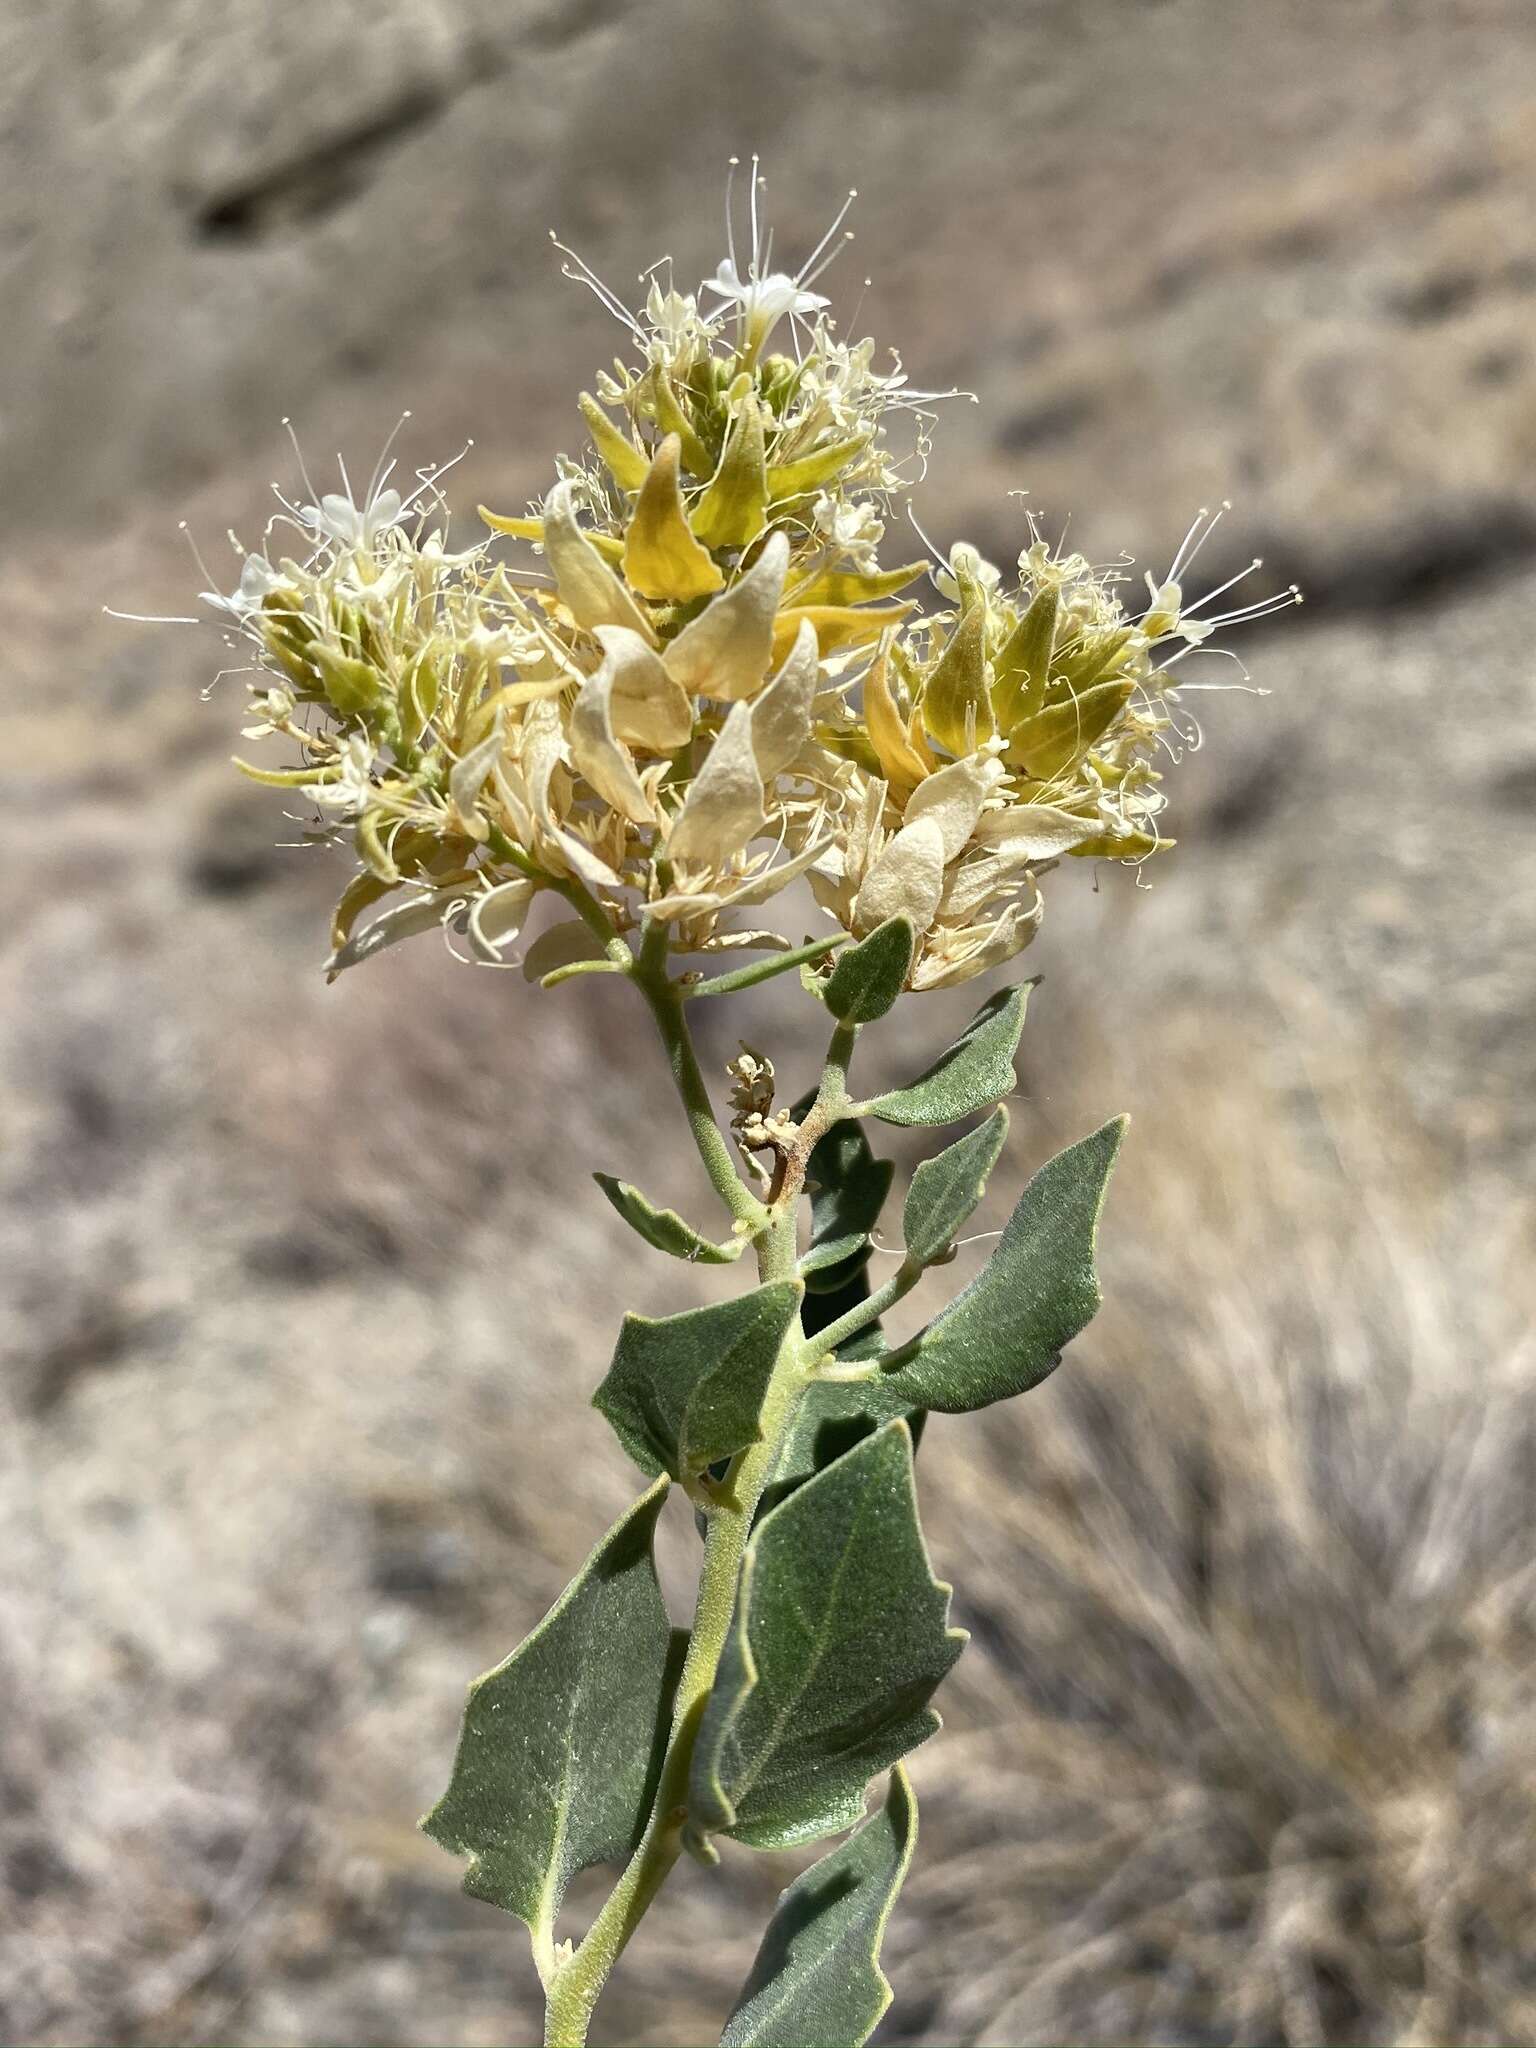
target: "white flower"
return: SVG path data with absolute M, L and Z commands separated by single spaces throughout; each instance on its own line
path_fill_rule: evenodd
M 645 322 L 650 331 L 652 348 L 667 363 L 685 354 L 697 344 L 712 339 L 715 329 L 713 320 L 700 314 L 695 296 L 664 288 L 653 276 L 648 292 L 644 312 Z
M 339 757 L 340 774 L 327 780 L 303 785 L 301 793 L 322 808 L 336 811 L 344 816 L 354 816 L 363 810 L 372 793 L 373 743 L 365 735 L 355 734 L 348 738 Z
M 958 542 L 951 548 L 948 568 L 933 570 L 932 580 L 939 591 L 952 602 L 959 602 L 962 597 L 961 579 L 974 583 L 987 595 L 998 589 L 1001 581 L 1001 573 L 997 566 L 983 559 L 974 547 L 964 542 Z
M 208 591 L 200 593 L 202 601 L 243 621 L 260 608 L 263 598 L 282 583 L 282 577 L 260 553 L 249 553 L 244 558 L 239 584 L 234 592 L 229 595 Z
M 760 278 L 750 264 L 745 279 L 739 275 L 734 260 L 727 258 L 721 262 L 714 278 L 705 280 L 704 287 L 738 307 L 750 342 L 759 347 L 781 318 L 815 312 L 826 308 L 830 302 L 824 297 L 803 288 L 796 278 L 779 271 Z
M 874 502 L 869 500 L 846 500 L 823 491 L 813 503 L 813 518 L 817 530 L 822 533 L 863 572 L 871 572 L 877 567 L 876 551 L 886 529 Z
M 260 722 L 242 729 L 242 737 L 256 739 L 286 731 L 293 717 L 296 707 L 296 700 L 290 690 L 278 684 L 254 699 L 249 707 L 252 714 L 258 715 Z
M 392 489 L 377 490 L 360 509 L 347 494 L 333 493 L 323 495 L 318 506 L 311 505 L 300 508 L 300 518 L 320 534 L 344 547 L 371 549 L 379 535 L 399 523 L 406 510 L 400 491 Z

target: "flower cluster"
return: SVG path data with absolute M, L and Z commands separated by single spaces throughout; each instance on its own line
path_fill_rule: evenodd
M 474 959 L 543 975 L 594 952 L 604 919 L 616 937 L 661 928 L 678 955 L 788 945 L 750 914 L 803 874 L 823 912 L 856 936 L 903 912 L 918 934 L 911 985 L 947 987 L 988 969 L 1028 944 L 1040 917 L 1039 878 L 1064 855 L 1139 861 L 1161 846 L 1158 748 L 1177 713 L 1172 663 L 1241 612 L 1214 619 L 1184 605 L 1181 578 L 1214 520 L 1198 520 L 1168 575 L 1134 614 L 1118 595 L 1125 577 L 1049 547 L 1033 527 L 1010 584 L 972 548 L 883 568 L 879 550 L 930 418 L 899 366 L 877 371 L 873 343 L 841 341 L 813 284 L 837 247 L 842 216 L 797 276 L 773 272 L 757 226 L 755 165 L 751 257 L 731 253 L 699 299 L 652 275 L 643 309 L 633 313 L 577 266 L 625 325 L 634 349 L 579 398 L 591 446 L 524 517 L 481 513 L 493 535 L 527 545 L 521 561 L 498 557 L 496 538 L 451 551 L 440 471 L 403 497 L 382 465 L 359 503 L 350 491 L 285 506 L 231 595 L 208 593 L 255 654 L 252 736 L 282 736 L 298 750 L 296 766 L 247 772 L 299 792 L 361 863 L 334 916 L 333 974 L 410 933 L 442 925 Z M 531 906 L 549 890 L 585 911 L 517 951 Z M 909 593 L 926 576 L 938 607 L 923 611 Z M 905 459 L 891 437 L 900 416 L 910 424 Z

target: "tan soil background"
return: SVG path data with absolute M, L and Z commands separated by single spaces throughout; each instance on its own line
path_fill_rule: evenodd
M 1011 1413 L 934 1428 L 922 1456 L 929 1537 L 973 1642 L 947 1692 L 948 1728 L 914 1760 L 925 1838 L 890 1935 L 891 2042 L 1536 2042 L 1535 1372 L 1529 1271 L 1536 848 L 1531 601 L 1536 592 L 1536 27 L 1521 0 L 1103 0 L 1015 5 L 269 0 L 7 0 L 0 67 L 0 781 L 0 2036 L 11 2042 L 497 2043 L 538 2032 L 521 1931 L 471 1901 L 413 1823 L 442 1786 L 465 1682 L 527 1630 L 634 1483 L 586 1406 L 623 1307 L 684 1307 L 707 1283 L 627 1242 L 586 1175 L 600 1165 L 701 1213 L 658 1063 L 621 991 L 473 973 L 419 941 L 327 991 L 316 972 L 338 871 L 225 769 L 239 710 L 213 634 L 114 624 L 99 608 L 182 612 L 196 583 L 175 528 L 186 516 L 221 569 L 226 524 L 255 535 L 290 413 L 317 468 L 339 444 L 362 470 L 402 407 L 414 462 L 475 442 L 454 502 L 521 503 L 574 437 L 573 394 L 621 338 L 548 250 L 553 225 L 622 290 L 664 250 L 688 277 L 715 266 L 724 158 L 761 148 L 781 253 L 808 247 L 853 182 L 858 240 L 832 281 L 922 382 L 981 393 L 944 411 L 923 522 L 1010 559 L 1024 537 L 1015 488 L 1095 553 L 1167 557 L 1197 503 L 1232 497 L 1218 573 L 1258 551 L 1311 601 L 1239 649 L 1270 695 L 1198 698 L 1209 739 L 1171 784 L 1179 846 L 1142 893 L 1119 871 L 1054 876 L 996 1221 L 1045 1152 L 1123 1106 L 1138 1119 L 1106 1230 L 1108 1308 L 1054 1380 Z M 600 2009 L 599 2041 L 712 2041 L 789 1860 L 738 1855 L 671 1888 Z M 799 1090 L 812 1057 L 809 1004 L 787 989 L 743 1019 L 708 1017 L 712 1072 L 747 1029 Z M 892 1074 L 969 1014 L 973 992 L 925 1001 L 870 1051 Z

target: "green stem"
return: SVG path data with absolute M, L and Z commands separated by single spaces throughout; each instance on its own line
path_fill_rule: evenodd
M 756 1512 L 799 1401 L 814 1374 L 811 1357 L 798 1315 L 785 1334 L 759 1413 L 759 1439 L 735 1457 L 711 1504 L 693 1626 L 674 1704 L 669 1743 L 650 1817 L 628 1865 L 582 1941 L 547 1984 L 545 2048 L 583 2048 L 603 1984 L 683 1850 L 692 1752 L 731 1627 L 743 1561 Z M 685 1018 L 683 993 L 667 972 L 665 930 L 651 929 L 628 972 L 645 997 L 658 1028 L 697 1149 L 716 1190 L 736 1218 L 751 1231 L 762 1283 L 795 1278 L 797 1263 L 796 1216 L 809 1153 L 820 1135 L 848 1110 L 847 1073 L 857 1028 L 842 1024 L 834 1033 L 818 1093 L 786 1156 L 772 1205 L 760 1203 L 739 1177 L 712 1109 Z
M 606 957 L 614 966 L 628 972 L 633 964 L 633 956 L 597 900 L 578 878 L 553 876 L 539 866 L 501 828 L 493 825 L 490 829 L 487 843 L 498 858 L 517 868 L 525 875 L 553 889 L 565 899 L 602 945 Z
M 682 995 L 656 957 L 652 937 L 648 934 L 640 959 L 630 971 L 655 1020 L 698 1154 L 714 1187 L 730 1213 L 756 1236 L 767 1224 L 768 1212 L 739 1176 L 729 1146 L 719 1128 L 688 1029 Z
M 849 941 L 849 934 L 840 932 L 785 953 L 774 954 L 743 967 L 709 979 L 682 984 L 681 991 L 685 1001 L 736 993 L 799 967 L 820 961 Z
M 692 1751 L 730 1630 L 743 1558 L 756 1510 L 777 1458 L 779 1446 L 809 1378 L 798 1318 L 787 1332 L 766 1393 L 760 1417 L 761 1439 L 736 1457 L 712 1507 L 692 1633 L 675 1700 L 669 1746 L 647 1827 L 621 1878 L 579 1946 L 547 1987 L 545 2048 L 583 2048 L 597 2000 L 608 1975 L 682 1852 Z M 793 1210 L 766 1220 L 756 1240 L 761 1280 L 792 1278 L 796 1264 Z
M 915 1287 L 924 1269 L 904 1260 L 893 1275 L 866 1298 L 819 1332 L 808 1344 L 807 1363 L 817 1364 L 834 1353 L 852 1337 L 881 1317 Z M 857 1367 L 824 1366 L 817 1376 L 826 1379 L 861 1379 L 878 1377 L 880 1368 L 871 1362 Z

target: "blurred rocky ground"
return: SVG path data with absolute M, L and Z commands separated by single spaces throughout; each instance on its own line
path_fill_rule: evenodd
M 1009 560 L 1026 535 L 1015 491 L 1092 553 L 1167 557 L 1197 503 L 1234 499 L 1209 562 L 1217 582 L 1256 550 L 1309 604 L 1238 648 L 1268 694 L 1195 697 L 1209 738 L 1172 784 L 1177 849 L 1142 891 L 1121 871 L 1053 877 L 1001 1207 L 1048 1148 L 1123 1105 L 1141 1124 L 1110 1215 L 1109 1309 L 1066 1369 L 1017 1413 L 933 1432 L 926 1516 L 974 1641 L 951 1688 L 951 1729 L 916 1760 L 926 1845 L 893 1932 L 893 2040 L 1536 2041 L 1526 1793 L 1532 1772 L 1531 1010 L 1536 984 L 1536 746 L 1527 604 L 1536 588 L 1536 29 L 1517 0 L 1095 0 L 958 6 L 335 0 L 323 8 L 207 0 L 0 4 L 0 526 L 0 778 L 0 1399 L 0 2036 L 17 2042 L 492 2042 L 535 2038 L 522 1946 L 412 1827 L 440 1785 L 467 1676 L 502 1654 L 557 1592 L 631 1482 L 586 1399 L 622 1308 L 675 1309 L 705 1283 L 629 1249 L 586 1174 L 602 1165 L 696 1210 L 690 1170 L 622 991 L 472 973 L 421 941 L 326 989 L 316 973 L 337 871 L 226 770 L 239 704 L 212 632 L 120 625 L 99 609 L 181 613 L 198 581 L 175 529 L 184 516 L 220 570 L 227 524 L 255 535 L 291 414 L 316 469 L 341 445 L 363 471 L 404 407 L 408 460 L 442 459 L 473 435 L 454 502 L 520 503 L 573 438 L 573 394 L 622 337 L 548 249 L 552 225 L 622 292 L 663 252 L 690 278 L 718 261 L 723 160 L 761 148 L 781 254 L 811 245 L 852 183 L 858 239 L 830 281 L 922 383 L 981 393 L 943 407 L 921 519 Z M 608 2041 L 706 2040 L 787 1863 L 739 1856 L 663 1904 L 599 2022 Z M 805 999 L 781 990 L 751 1024 L 795 1077 L 812 1059 Z M 873 1051 L 893 1068 L 970 1012 L 962 991 Z M 733 1051 L 731 1018 L 709 1017 L 714 1068 Z

